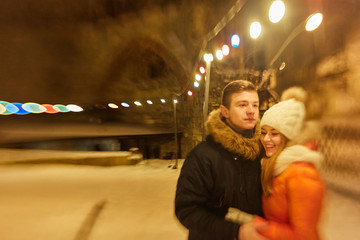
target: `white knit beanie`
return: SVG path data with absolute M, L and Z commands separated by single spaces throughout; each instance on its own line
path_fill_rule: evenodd
M 282 101 L 274 105 L 267 110 L 264 114 L 261 120 L 260 127 L 262 127 L 265 125 L 272 127 L 277 130 L 284 135 L 290 140 L 291 140 L 299 134 L 302 128 L 305 117 L 305 108 L 304 103 L 296 100 L 293 98 L 288 100 Z

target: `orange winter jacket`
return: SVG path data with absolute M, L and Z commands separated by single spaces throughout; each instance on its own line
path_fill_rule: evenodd
M 301 145 L 296 145 L 285 148 L 278 158 L 275 167 L 275 176 L 273 183 L 272 194 L 268 197 L 263 197 L 263 208 L 265 219 L 257 217 L 253 221 L 267 221 L 268 225 L 263 229 L 259 230 L 261 234 L 271 240 L 321 240 L 317 228 L 321 212 L 323 196 L 324 196 L 325 186 L 316 168 L 322 159 L 322 155 Z

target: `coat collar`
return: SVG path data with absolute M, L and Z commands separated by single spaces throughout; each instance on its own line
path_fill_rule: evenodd
M 318 121 L 312 121 L 306 121 L 302 130 L 301 133 L 288 143 L 287 146 L 281 153 L 278 157 L 274 169 L 274 176 L 280 175 L 284 171 L 285 171 L 288 166 L 295 162 L 305 162 L 313 164 L 317 168 L 319 168 L 323 160 L 323 156 L 320 152 L 314 151 L 303 145 L 317 139 L 321 132 L 321 127 Z
M 319 168 L 323 159 L 323 155 L 319 152 L 310 150 L 310 149 L 302 145 L 295 145 L 287 147 L 280 153 L 280 154 L 277 159 L 275 164 L 274 171 L 274 176 L 278 176 L 279 175 L 284 171 L 285 171 L 287 167 L 293 163 L 298 162 L 304 162 L 313 164 L 316 168 Z
M 229 127 L 223 120 L 221 114 L 220 109 L 216 109 L 210 113 L 208 119 L 205 124 L 206 130 L 207 135 L 211 135 L 213 137 L 214 141 L 220 143 L 225 149 L 253 160 L 260 154 L 260 143 L 259 139 L 260 135 L 259 121 L 256 125 L 253 137 L 247 138 L 236 132 Z

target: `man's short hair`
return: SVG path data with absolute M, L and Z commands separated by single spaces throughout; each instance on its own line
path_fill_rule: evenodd
M 255 86 L 252 82 L 245 80 L 234 80 L 230 82 L 224 87 L 224 88 L 222 92 L 222 100 L 221 104 L 228 108 L 230 107 L 231 99 L 231 95 L 234 93 L 239 93 L 245 91 L 257 91 L 256 87 Z

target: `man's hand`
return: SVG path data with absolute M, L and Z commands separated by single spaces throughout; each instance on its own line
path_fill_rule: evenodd
M 257 232 L 257 229 L 265 228 L 267 225 L 267 223 L 265 222 L 249 222 L 251 223 L 244 224 L 240 226 L 238 234 L 238 239 L 241 240 L 266 240 L 268 239 L 264 237 Z

